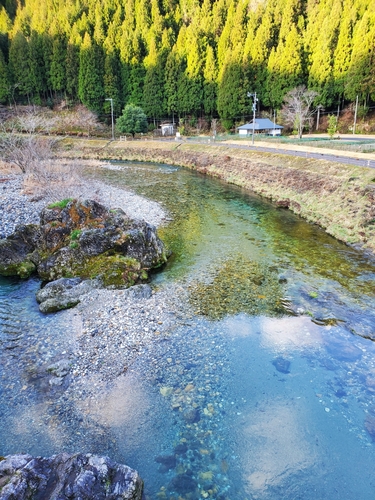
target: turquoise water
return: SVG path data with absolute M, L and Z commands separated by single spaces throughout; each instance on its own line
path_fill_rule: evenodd
M 106 454 L 137 469 L 145 481 L 145 498 L 192 499 L 354 499 L 369 500 L 375 498 L 373 467 L 375 456 L 375 343 L 374 286 L 375 266 L 359 253 L 334 240 L 318 228 L 242 190 L 177 167 L 132 163 L 127 163 L 105 173 L 106 181 L 115 185 L 130 185 L 135 191 L 161 203 L 173 216 L 173 221 L 159 231 L 174 253 L 164 271 L 153 277 L 154 286 L 161 287 L 176 283 L 189 290 L 191 313 L 171 331 L 167 341 L 154 345 L 102 396 L 102 400 L 85 415 L 76 403 L 64 398 L 64 386 L 52 393 L 44 387 L 40 369 L 60 355 L 74 353 L 75 346 L 63 313 L 45 317 L 39 314 L 33 294 L 39 282 L 0 281 L 1 417 L 2 454 L 24 451 L 37 454 L 80 450 Z

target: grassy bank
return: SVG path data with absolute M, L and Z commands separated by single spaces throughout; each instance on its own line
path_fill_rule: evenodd
M 218 147 L 207 144 L 195 144 L 155 141 L 147 141 L 111 142 L 102 140 L 64 139 L 59 146 L 59 154 L 67 157 L 105 159 L 150 161 L 184 166 L 243 187 L 274 201 L 278 206 L 286 207 L 306 219 L 323 227 L 327 232 L 343 242 L 358 246 L 365 250 L 375 254 L 375 173 L 374 169 L 341 164 L 327 161 L 237 149 L 228 145 L 224 147 Z

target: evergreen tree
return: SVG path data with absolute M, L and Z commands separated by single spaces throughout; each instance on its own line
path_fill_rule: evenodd
M 281 39 L 276 50 L 272 49 L 268 62 L 267 94 L 264 104 L 268 104 L 275 108 L 280 108 L 286 93 L 293 88 L 303 83 L 304 76 L 303 71 L 303 49 L 302 38 L 298 32 L 296 26 L 292 25 L 285 37 L 285 42 Z
M 205 113 L 211 117 L 215 115 L 217 110 L 216 99 L 217 101 L 217 75 L 216 62 L 214 52 L 212 47 L 208 44 L 206 52 L 205 64 L 204 73 L 203 96 L 203 105 Z
M 144 82 L 146 71 L 142 63 L 140 62 L 134 62 L 131 66 L 130 70 L 129 79 L 129 92 L 130 90 L 129 102 L 138 106 L 142 105 L 143 99 L 143 92 Z
M 154 40 L 151 45 L 150 52 L 145 61 L 147 65 L 143 91 L 143 107 L 148 116 L 154 118 L 154 120 L 162 117 L 166 110 L 164 82 L 164 78 L 166 54 L 162 52 L 158 57 L 156 47 L 156 41 Z
M 345 98 L 355 101 L 357 94 L 361 100 L 365 102 L 369 95 L 375 98 L 375 71 L 374 67 L 375 63 L 375 12 L 366 11 L 361 21 L 357 25 L 353 37 L 353 50 L 346 80 L 345 91 Z
M 335 88 L 335 93 L 339 98 L 343 96 L 345 87 L 345 83 L 350 63 L 352 47 L 353 26 L 355 22 L 355 12 L 351 0 L 346 0 L 343 12 L 342 20 L 340 26 L 337 44 L 334 54 L 333 61 L 333 76 Z
M 9 41 L 9 34 L 12 28 L 12 24 L 8 14 L 4 7 L 0 7 L 0 50 L 2 50 L 4 58 L 6 62 L 8 61 Z
M 263 106 L 280 107 L 285 92 L 302 83 L 318 91 L 320 103 L 330 107 L 343 97 L 353 100 L 358 95 L 366 102 L 375 95 L 374 56 L 374 26 L 375 0 L 100 0 L 46 0 L 38 3 L 34 0 L 1 0 L 0 5 L 0 49 L 8 69 L 12 88 L 16 85 L 19 98 L 30 100 L 65 92 L 73 99 L 79 97 L 92 108 L 100 109 L 104 98 L 111 93 L 118 113 L 125 103 L 144 104 L 149 114 L 155 117 L 165 112 L 197 115 L 203 111 L 212 116 L 216 113 L 216 101 L 220 110 L 232 120 L 249 115 L 251 104 L 246 93 L 256 91 Z M 104 107 L 108 113 L 109 103 L 104 101 Z
M 79 67 L 80 53 L 79 46 L 75 44 L 71 38 L 67 45 L 65 66 L 66 68 L 66 91 L 69 97 L 74 99 L 78 99 L 78 87 Z
M 30 62 L 29 55 L 29 47 L 26 38 L 22 32 L 17 32 L 11 42 L 9 53 L 9 65 L 12 80 L 17 89 L 17 92 L 20 96 L 29 97 L 33 91 L 33 86 L 29 62 Z
M 180 58 L 174 49 L 173 51 L 169 53 L 166 61 L 165 72 L 165 87 L 166 101 L 167 111 L 174 116 L 179 111 L 178 92 L 178 84 L 180 77 L 180 75 L 183 71 L 182 64 Z
M 94 42 L 92 42 L 90 35 L 86 33 L 80 49 L 79 84 L 78 92 L 81 102 L 91 110 L 99 113 L 101 112 L 104 99 L 103 76 L 103 66 L 104 68 L 102 49 Z
M 40 103 L 40 96 L 45 89 L 45 79 L 43 78 L 45 74 L 45 70 L 43 52 L 42 37 L 34 31 L 31 34 L 30 39 L 28 45 L 29 46 L 28 55 L 29 59 L 28 64 L 30 73 L 29 75 L 31 86 L 31 92 L 33 95 L 33 102 Z
M 241 112 L 240 103 L 238 97 L 238 89 L 241 88 L 241 80 L 242 74 L 241 65 L 237 62 L 229 59 L 224 68 L 218 87 L 218 92 L 217 107 L 220 118 L 226 121 L 229 129 L 232 126 L 235 120 L 240 118 Z
M 198 116 L 202 106 L 203 94 L 203 60 L 206 40 L 197 29 L 191 28 L 187 30 L 186 45 L 186 73 L 183 80 L 184 86 L 181 97 L 184 104 L 185 113 L 191 113 Z
M 113 109 L 116 114 L 120 114 L 123 102 L 122 95 L 122 89 L 121 66 L 118 51 L 116 50 L 112 50 L 105 55 L 104 68 L 104 94 L 106 98 L 113 98 Z M 103 109 L 105 113 L 111 113 L 111 103 L 108 101 L 104 101 Z
M 314 34 L 309 41 L 310 63 L 308 82 L 308 87 L 314 89 L 319 95 L 318 99 L 320 104 L 327 106 L 331 106 L 334 101 L 334 91 L 335 89 L 333 77 L 333 56 L 336 45 L 342 11 L 341 0 L 329 0 L 324 4 L 324 8 L 320 8 L 318 12 L 318 18 L 314 24 Z
M 10 90 L 10 84 L 7 64 L 6 64 L 4 56 L 2 51 L 0 48 L 0 102 L 4 104 L 7 100 L 9 96 Z
M 266 99 L 266 94 L 265 82 L 267 81 L 268 72 L 267 63 L 272 46 L 273 32 L 273 23 L 270 14 L 266 11 L 259 26 L 256 31 L 250 47 L 250 63 L 252 67 L 253 79 L 252 91 L 257 93 L 259 96 L 262 103 Z
M 53 40 L 52 53 L 52 57 L 50 69 L 50 77 L 51 81 L 52 89 L 57 92 L 61 92 L 65 90 L 67 86 L 66 77 L 66 65 L 67 47 L 65 39 L 62 35 L 56 35 Z

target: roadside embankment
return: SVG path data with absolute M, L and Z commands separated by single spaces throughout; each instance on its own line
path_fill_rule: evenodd
M 337 239 L 360 248 L 372 254 L 375 252 L 375 173 L 373 169 L 308 158 L 295 157 L 235 148 L 230 145 L 194 144 L 171 141 L 116 141 L 72 139 L 65 139 L 60 142 L 58 154 L 65 157 L 106 159 L 111 160 L 134 160 L 158 162 L 184 166 L 242 187 L 274 201 L 277 206 L 290 209 L 310 222 L 316 223 Z

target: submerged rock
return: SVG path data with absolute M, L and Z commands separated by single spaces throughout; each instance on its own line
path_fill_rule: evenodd
M 0 499 L 5 500 L 29 500 L 39 498 L 45 500 L 65 500 L 72 499 L 89 500 L 93 499 L 100 500 L 110 499 L 115 500 L 142 500 L 143 482 L 137 472 L 127 466 L 113 462 L 109 458 L 88 454 L 79 454 L 71 455 L 64 453 L 47 458 L 39 457 L 33 457 L 29 455 L 13 455 L 5 457 L 0 463 Z
M 197 487 L 197 483 L 195 479 L 193 479 L 189 474 L 183 473 L 184 474 L 179 474 L 174 477 L 171 481 L 169 485 L 169 489 L 173 490 L 180 494 L 187 494 L 195 491 Z
M 167 472 L 175 468 L 177 464 L 176 456 L 174 455 L 167 455 L 165 456 L 159 456 L 155 458 L 155 461 L 160 464 L 161 464 L 159 468 L 159 472 Z
M 38 295 L 38 302 L 45 304 L 40 308 L 46 313 L 74 306 L 79 302 L 79 297 L 89 285 L 70 280 L 74 277 L 89 280 L 95 279 L 102 287 L 127 288 L 148 278 L 148 271 L 164 264 L 167 260 L 167 251 L 163 243 L 156 234 L 156 228 L 143 221 L 132 220 L 120 209 L 110 210 L 91 199 L 83 202 L 65 200 L 65 202 L 47 207 L 41 212 L 39 226 L 33 225 L 19 226 L 14 234 L 0 241 L 0 275 L 16 275 L 25 278 L 36 272 L 42 280 L 55 283 L 51 289 L 45 287 Z M 56 282 L 62 278 L 66 280 Z
M 278 357 L 272 361 L 272 363 L 276 369 L 278 371 L 285 374 L 289 374 L 290 372 L 290 368 L 291 362 L 286 359 L 280 356 Z

